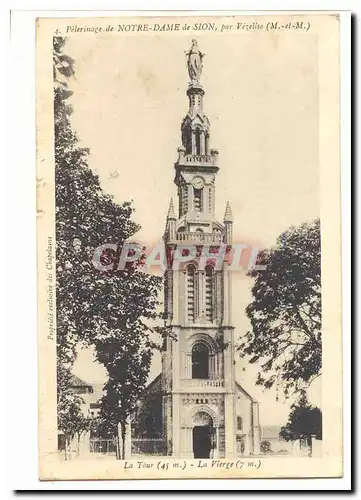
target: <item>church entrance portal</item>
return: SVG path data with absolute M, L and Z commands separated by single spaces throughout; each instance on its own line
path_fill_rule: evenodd
M 211 444 L 211 434 L 209 426 L 195 426 L 193 429 L 193 448 L 194 458 L 210 458 Z
M 193 419 L 194 424 L 193 431 L 193 450 L 194 458 L 210 458 L 213 440 L 214 433 L 213 422 L 211 417 L 205 412 L 197 412 Z

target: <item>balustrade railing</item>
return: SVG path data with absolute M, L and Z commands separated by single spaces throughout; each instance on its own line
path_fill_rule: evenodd
M 224 381 L 221 379 L 182 379 L 181 382 L 181 387 L 188 388 L 223 388 L 224 386 Z
M 187 155 L 183 157 L 187 163 L 213 163 L 213 157 L 210 155 Z
M 207 243 L 216 243 L 220 244 L 223 240 L 223 235 L 219 233 L 211 233 L 191 232 L 181 232 L 176 234 L 177 241 L 190 242 L 188 241 Z
M 181 164 L 194 164 L 198 165 L 201 164 L 205 164 L 215 166 L 217 166 L 218 152 L 217 150 L 211 150 L 211 154 L 185 154 L 184 150 L 180 149 L 177 151 L 179 152 L 178 163 Z

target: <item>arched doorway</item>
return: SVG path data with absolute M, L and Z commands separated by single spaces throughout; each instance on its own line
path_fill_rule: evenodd
M 196 413 L 193 419 L 193 450 L 194 458 L 210 458 L 211 451 L 214 446 L 215 430 L 213 426 L 213 422 L 212 418 L 209 414 L 204 411 L 201 411 Z

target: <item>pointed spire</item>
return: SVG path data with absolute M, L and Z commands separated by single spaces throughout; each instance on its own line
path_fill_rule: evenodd
M 171 199 L 167 216 L 168 221 L 169 220 L 171 219 L 176 220 L 175 212 L 174 211 L 173 198 L 171 198 Z
M 225 213 L 224 218 L 224 222 L 233 222 L 233 217 L 231 207 L 229 201 L 227 201 Z

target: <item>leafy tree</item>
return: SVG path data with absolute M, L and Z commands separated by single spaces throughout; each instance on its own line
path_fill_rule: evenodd
M 150 337 L 144 330 L 143 325 L 133 321 L 126 330 L 113 330 L 113 338 L 108 338 L 100 341 L 97 345 L 98 359 L 106 366 L 109 377 L 105 389 L 105 394 L 102 399 L 99 418 L 100 422 L 99 433 L 105 437 L 116 437 L 118 433 L 118 424 L 121 423 L 121 434 L 123 455 L 118 458 L 124 458 L 124 452 L 126 425 L 127 419 L 136 412 L 138 402 L 146 388 L 152 356 L 153 349 L 158 346 L 154 345 Z M 119 342 L 118 338 L 122 338 L 122 343 Z
M 266 440 L 263 440 L 260 445 L 260 449 L 261 453 L 266 454 L 272 453 L 271 452 L 271 445 L 270 441 Z
M 241 341 L 239 347 L 241 356 L 247 357 L 251 363 L 261 362 L 261 369 L 258 374 L 257 384 L 270 388 L 276 383 L 282 387 L 286 396 L 307 386 L 317 377 L 321 375 L 322 358 L 321 325 L 321 271 L 320 226 L 319 219 L 289 229 L 279 236 L 275 248 L 264 251 L 258 264 L 266 265 L 265 270 L 253 269 L 249 274 L 255 279 L 252 290 L 253 299 L 246 309 L 252 327 Z
M 316 436 L 316 439 L 322 439 L 322 413 L 320 409 L 309 404 L 305 391 L 301 391 L 300 397 L 297 403 L 294 403 L 291 407 L 291 411 L 286 426 L 283 426 L 280 431 L 280 437 L 287 441 L 306 438 L 309 444 L 311 436 Z
M 68 87 L 68 79 L 74 75 L 74 61 L 63 53 L 65 38 L 55 37 L 53 56 L 54 78 L 56 223 L 57 348 L 58 374 L 66 370 L 70 373 L 76 354 L 76 345 L 95 346 L 97 360 L 104 364 L 110 377 L 108 402 L 115 405 L 114 412 L 118 415 L 118 406 L 123 410 L 119 418 L 124 420 L 125 414 L 130 412 L 145 383 L 148 374 L 152 348 L 159 346 L 155 340 L 158 329 L 150 326 L 157 317 L 158 294 L 162 283 L 161 278 L 146 273 L 141 270 L 142 259 L 133 264 L 129 264 L 122 270 L 118 270 L 119 259 L 123 246 L 140 228 L 131 218 L 134 210 L 130 202 L 118 204 L 102 189 L 99 178 L 87 164 L 88 150 L 79 146 L 79 141 L 71 125 L 72 109 L 68 101 L 72 94 Z M 70 387 L 65 376 L 58 384 L 58 413 L 64 416 L 69 409 Z M 97 269 L 93 263 L 94 252 L 101 246 L 109 243 L 115 244 L 116 250 L 102 251 L 100 259 L 103 264 L 110 264 L 107 271 Z M 119 400 L 115 399 L 111 391 L 112 385 L 118 389 Z M 70 414 L 75 417 L 77 413 L 74 407 Z M 131 392 L 126 386 L 132 383 Z
M 57 332 L 60 357 L 66 361 L 74 359 L 76 343 L 80 340 L 89 342 L 97 331 L 105 313 L 114 306 L 110 302 L 117 303 L 117 308 L 124 312 L 130 309 L 118 302 L 123 296 L 115 297 L 116 287 L 120 287 L 121 280 L 112 276 L 107 276 L 96 270 L 92 262 L 93 255 L 96 248 L 107 243 L 123 244 L 125 240 L 134 234 L 140 227 L 130 219 L 133 210 L 129 202 L 119 205 L 115 204 L 111 197 L 102 190 L 98 176 L 87 165 L 88 150 L 79 146 L 78 139 L 71 127 L 70 118 L 72 111 L 67 99 L 73 94 L 68 89 L 68 82 L 57 78 L 55 82 L 54 97 L 55 127 L 55 153 L 56 221 L 57 293 Z M 54 60 L 55 74 L 68 77 L 74 74 L 72 59 L 60 53 L 64 43 L 64 38 L 54 38 Z

